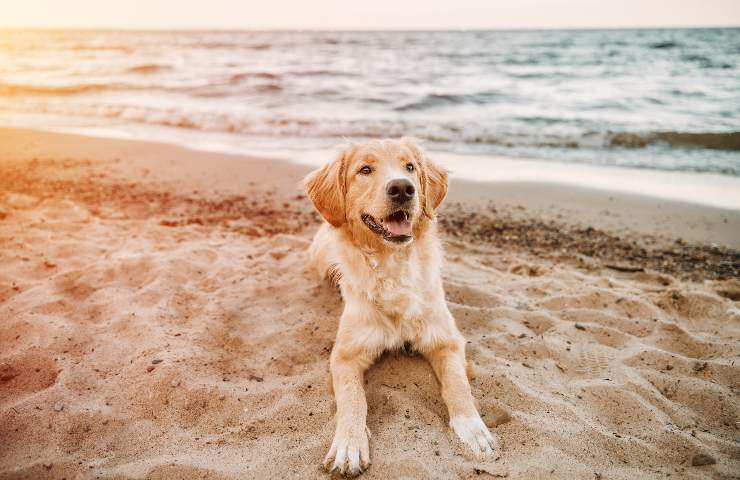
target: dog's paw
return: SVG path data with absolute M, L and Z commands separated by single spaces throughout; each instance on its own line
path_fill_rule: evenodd
M 358 475 L 367 469 L 370 464 L 369 437 L 369 432 L 366 427 L 353 426 L 348 427 L 338 426 L 335 436 L 329 451 L 326 456 L 323 463 L 324 468 L 329 472 L 336 471 L 345 476 L 349 477 L 353 477 Z
M 496 440 L 482 420 L 478 415 L 468 416 L 458 415 L 450 419 L 450 426 L 460 439 L 477 454 L 487 456 L 492 455 L 496 445 Z

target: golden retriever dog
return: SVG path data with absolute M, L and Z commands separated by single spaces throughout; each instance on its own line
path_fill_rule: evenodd
M 448 409 L 450 427 L 464 443 L 479 455 L 491 455 L 496 442 L 479 415 L 466 373 L 465 342 L 447 306 L 441 277 L 442 249 L 436 229 L 435 212 L 447 193 L 447 172 L 430 160 L 411 139 L 377 140 L 347 146 L 335 160 L 310 174 L 305 180 L 306 191 L 318 211 L 326 221 L 317 232 L 309 250 L 310 266 L 339 285 L 344 304 L 330 361 L 331 379 L 329 383 L 336 399 L 336 426 L 334 439 L 324 461 L 325 468 L 349 476 L 358 475 L 370 465 L 369 432 L 366 424 L 367 406 L 363 385 L 364 373 L 383 352 L 410 346 L 429 361 L 441 385 L 441 395 Z

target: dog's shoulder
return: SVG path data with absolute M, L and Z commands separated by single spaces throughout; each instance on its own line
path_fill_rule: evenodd
M 334 285 L 338 285 L 341 277 L 341 268 L 340 270 L 341 257 L 339 254 L 339 240 L 336 229 L 331 226 L 327 223 L 323 223 L 315 235 L 308 251 L 308 256 L 309 268 L 318 274 L 320 278 L 326 279 Z

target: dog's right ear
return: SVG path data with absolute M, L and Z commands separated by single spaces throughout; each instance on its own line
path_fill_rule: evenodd
M 448 187 L 448 171 L 438 165 L 430 159 L 425 154 L 412 138 L 404 137 L 401 140 L 413 153 L 420 165 L 421 201 L 422 210 L 425 216 L 432 219 L 435 211 L 443 201 L 447 193 Z
M 339 227 L 346 222 L 345 203 L 346 188 L 345 183 L 346 160 L 347 152 L 345 149 L 331 162 L 309 174 L 303 181 L 306 192 L 316 208 L 326 221 L 335 227 Z

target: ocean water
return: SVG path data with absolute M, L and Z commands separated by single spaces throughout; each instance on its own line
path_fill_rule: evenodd
M 740 29 L 663 29 L 651 30 L 403 32 L 250 32 L 0 31 L 0 124 L 11 125 L 90 127 L 115 132 L 179 132 L 190 137 L 199 132 L 235 137 L 248 149 L 324 149 L 346 140 L 408 135 L 424 140 L 428 149 L 444 152 L 677 171 L 707 172 L 740 177 Z

